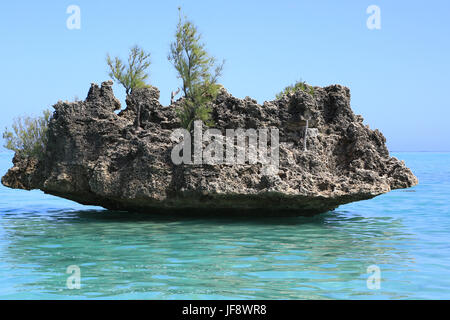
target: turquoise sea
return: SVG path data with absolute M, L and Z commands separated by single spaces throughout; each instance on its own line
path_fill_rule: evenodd
M 176 219 L 137 214 L 110 212 L 97 207 L 88 207 L 33 191 L 13 190 L 0 186 L 0 299 L 312 299 L 450 299 L 450 153 L 393 153 L 396 157 L 403 159 L 419 178 L 419 186 L 406 190 L 398 190 L 371 200 L 350 204 L 313 218 L 221 219 L 206 219 L 194 218 Z M 80 289 L 68 289 L 66 282 L 70 274 L 66 273 L 69 266 L 78 266 L 80 271 Z M 368 267 L 374 265 L 380 269 L 380 289 L 368 289 Z M 12 154 L 3 152 L 0 156 L 0 175 L 4 174 L 11 165 Z

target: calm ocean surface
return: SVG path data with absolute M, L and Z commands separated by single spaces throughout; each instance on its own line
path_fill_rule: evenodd
M 409 190 L 398 190 L 371 200 L 341 206 L 336 210 L 313 218 L 247 219 L 222 219 L 208 220 L 196 218 L 181 220 L 151 217 L 139 214 L 109 212 L 96 207 L 88 207 L 33 191 L 13 190 L 0 186 L 0 299 L 80 299 L 89 298 L 114 299 L 378 299 L 450 299 L 450 153 L 394 153 L 398 158 L 403 159 L 419 178 L 419 185 Z M 81 289 L 67 289 L 67 267 L 77 265 L 81 271 Z M 381 273 L 381 289 L 368 289 L 366 281 L 369 276 L 366 269 L 372 265 L 379 266 Z M 0 156 L 0 175 L 4 174 L 11 165 L 12 154 L 3 152 Z

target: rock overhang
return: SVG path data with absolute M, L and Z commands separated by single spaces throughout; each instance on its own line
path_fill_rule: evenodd
M 92 83 L 86 100 L 69 103 L 59 102 L 54 106 L 55 112 L 49 124 L 49 142 L 44 157 L 39 160 L 24 158 L 16 154 L 14 165 L 2 179 L 2 183 L 10 188 L 36 189 L 85 204 L 99 205 L 108 209 L 150 212 L 206 212 L 222 211 L 226 214 L 238 214 L 242 211 L 277 214 L 310 215 L 331 210 L 342 204 L 371 198 L 394 189 L 410 187 L 418 183 L 417 179 L 404 163 L 389 155 L 382 133 L 363 124 L 362 117 L 354 114 L 350 106 L 350 90 L 342 85 L 315 87 L 314 94 L 298 91 L 260 105 L 252 98 L 238 99 L 222 88 L 211 106 L 211 115 L 217 129 L 221 130 L 241 128 L 245 129 L 276 128 L 279 132 L 279 164 L 277 173 L 268 177 L 260 164 L 175 165 L 170 156 L 175 143 L 171 138 L 172 132 L 181 126 L 176 111 L 183 99 L 166 108 L 159 103 L 159 90 L 154 87 L 136 89 L 126 99 L 127 108 L 117 113 L 121 104 L 113 95 L 112 82 L 108 81 L 99 86 Z M 304 130 L 307 118 L 311 128 Z M 307 152 L 303 147 L 306 132 Z

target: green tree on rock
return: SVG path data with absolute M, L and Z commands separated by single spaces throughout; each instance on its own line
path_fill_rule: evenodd
M 133 89 L 146 87 L 150 86 L 146 82 L 149 76 L 146 70 L 150 65 L 150 53 L 145 52 L 142 48 L 135 46 L 131 48 L 128 60 L 128 64 L 125 64 L 120 58 L 116 57 L 112 60 L 108 53 L 106 60 L 110 70 L 109 75 L 111 78 L 117 81 L 124 86 L 127 95 L 131 93 Z
M 29 117 L 21 117 L 14 119 L 11 132 L 7 127 L 2 135 L 5 140 L 4 147 L 17 153 L 23 156 L 30 157 L 41 158 L 44 154 L 48 141 L 48 126 L 51 116 L 50 110 L 45 110 L 41 116 L 35 118 Z
M 195 120 L 201 120 L 207 125 L 213 125 L 210 114 L 211 110 L 208 105 L 217 95 L 219 87 L 217 80 L 221 75 L 224 62 L 220 64 L 216 64 L 216 59 L 208 54 L 203 43 L 201 43 L 201 36 L 198 32 L 197 27 L 182 14 L 179 7 L 179 20 L 174 41 L 170 47 L 170 51 L 168 58 L 175 68 L 178 74 L 178 78 L 182 79 L 182 88 L 185 98 L 181 109 L 178 114 L 183 127 L 190 130 Z

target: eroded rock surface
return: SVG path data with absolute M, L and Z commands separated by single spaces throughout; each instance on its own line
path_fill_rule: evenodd
M 310 215 L 331 210 L 342 204 L 371 198 L 394 189 L 407 188 L 418 183 L 417 179 L 401 160 L 389 156 L 382 133 L 364 126 L 362 117 L 354 114 L 351 109 L 349 88 L 337 85 L 322 88 L 316 87 L 313 95 L 300 91 L 260 105 L 252 98 L 238 99 L 222 89 L 213 106 L 212 116 L 217 129 L 279 128 L 279 170 L 277 174 L 266 174 L 261 164 L 207 165 L 173 164 L 170 153 L 176 142 L 170 137 L 173 130 L 180 127 L 176 112 L 179 102 L 165 108 L 159 102 L 159 90 L 154 87 L 134 90 L 126 100 L 127 108 L 117 114 L 121 104 L 113 95 L 112 82 L 108 81 L 99 86 L 92 84 L 85 102 L 57 102 L 49 127 L 49 144 L 42 160 L 24 158 L 17 154 L 13 160 L 14 165 L 1 180 L 6 187 L 30 190 L 39 189 L 47 193 L 89 205 L 98 205 L 108 209 L 166 214 L 170 212 L 208 214 L 213 216 L 219 214 L 281 214 Z M 309 120 L 306 152 L 303 145 L 307 113 Z

